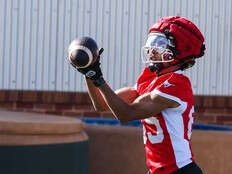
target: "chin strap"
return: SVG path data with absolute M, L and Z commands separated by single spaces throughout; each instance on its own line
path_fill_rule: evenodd
M 195 58 L 191 57 L 190 57 L 187 59 L 178 61 L 173 64 L 172 62 L 156 63 L 151 63 L 148 65 L 148 69 L 152 72 L 153 72 L 158 76 L 162 75 L 167 73 L 176 71 L 180 69 L 182 70 L 192 67 L 195 63 Z
M 152 72 L 153 72 L 158 76 L 160 76 L 164 74 L 176 71 L 180 69 L 182 68 L 180 67 L 184 64 L 183 63 L 175 64 L 177 65 L 172 65 L 168 67 L 164 68 L 163 64 L 161 63 L 150 63 L 148 67 L 148 69 Z
M 158 72 L 163 68 L 163 64 L 159 63 L 151 63 L 148 65 L 148 69 L 152 72 Z

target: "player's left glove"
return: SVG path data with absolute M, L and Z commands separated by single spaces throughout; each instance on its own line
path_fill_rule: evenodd
M 103 77 L 103 76 L 100 66 L 101 62 L 100 64 L 100 56 L 104 50 L 102 47 L 99 51 L 99 55 L 96 62 L 93 64 L 85 68 L 79 68 L 75 67 L 79 72 L 86 76 L 86 78 L 91 79 L 96 87 L 101 86 L 101 85 L 106 83 Z

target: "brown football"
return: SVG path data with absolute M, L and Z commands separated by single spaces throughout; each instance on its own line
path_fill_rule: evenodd
M 78 68 L 85 68 L 89 66 L 95 62 L 96 61 L 99 54 L 98 46 L 97 45 L 94 39 L 93 39 L 89 37 L 82 37 L 74 40 L 73 40 L 69 46 L 68 51 L 68 60 L 74 65 Z

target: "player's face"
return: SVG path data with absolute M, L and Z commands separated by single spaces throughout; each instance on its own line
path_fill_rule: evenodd
M 151 56 L 149 57 L 149 61 L 161 61 L 162 60 L 162 56 L 161 53 L 160 53 L 155 49 L 153 49 L 152 52 Z
M 159 62 L 167 62 L 171 60 L 166 60 L 167 54 L 169 58 L 169 56 L 173 54 L 172 53 L 168 48 L 170 44 L 170 42 L 166 37 L 164 34 L 155 32 L 157 33 L 153 33 L 149 34 L 147 41 L 144 47 L 142 47 L 142 55 L 143 61 L 144 63 Z

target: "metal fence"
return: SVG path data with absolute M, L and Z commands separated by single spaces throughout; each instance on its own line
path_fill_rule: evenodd
M 141 61 L 140 54 L 140 50 L 146 40 L 148 28 L 161 17 L 172 15 L 178 15 L 189 18 L 200 28 L 205 37 L 207 50 L 204 58 L 200 59 L 194 67 L 186 72 L 192 81 L 192 83 L 195 94 L 212 95 L 232 95 L 232 62 L 230 55 L 232 48 L 232 0 L 212 0 L 210 1 L 194 0 L 97 0 L 0 0 L 0 89 L 44 90 L 67 91 L 85 91 L 86 89 L 84 84 L 83 77 L 73 70 L 68 64 L 66 60 L 68 46 L 72 39 L 82 36 L 89 36 L 95 39 L 100 47 L 104 47 L 105 51 L 102 58 L 102 67 L 105 78 L 114 89 L 124 86 L 134 85 L 137 77 L 144 66 Z

